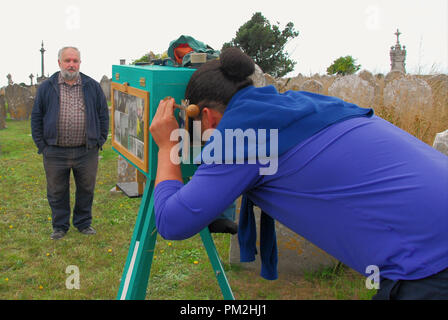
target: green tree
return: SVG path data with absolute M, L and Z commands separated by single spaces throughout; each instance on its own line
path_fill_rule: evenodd
M 327 68 L 327 74 L 331 75 L 335 74 L 340 75 L 347 75 L 356 73 L 361 67 L 361 65 L 356 65 L 356 61 L 353 57 L 348 55 L 348 56 L 338 58 L 338 59 L 334 61 L 332 65 Z
M 265 72 L 275 77 L 281 77 L 294 69 L 296 62 L 290 59 L 288 54 L 285 51 L 285 46 L 289 40 L 298 36 L 299 32 L 294 29 L 294 24 L 290 21 L 283 30 L 280 30 L 279 23 L 272 25 L 260 12 L 256 12 L 249 21 L 242 25 L 236 33 L 236 37 L 224 44 L 222 49 L 229 47 L 239 47 L 254 60 L 257 65 Z
M 141 63 L 145 63 L 145 62 L 149 63 L 151 60 L 156 59 L 163 59 L 168 57 L 168 55 L 167 51 L 161 54 L 154 54 L 151 50 L 150 52 L 144 55 L 140 58 L 133 61 L 131 64 Z

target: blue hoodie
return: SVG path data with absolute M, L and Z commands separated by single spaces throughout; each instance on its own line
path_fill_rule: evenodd
M 217 128 L 223 138 L 223 157 L 226 157 L 225 148 L 225 130 L 241 129 L 244 133 L 248 129 L 266 129 L 266 146 L 269 152 L 271 129 L 278 130 L 278 155 L 281 155 L 294 146 L 315 134 L 321 130 L 333 124 L 350 118 L 364 116 L 369 117 L 373 115 L 373 110 L 360 107 L 354 104 L 346 102 L 338 98 L 301 91 L 288 91 L 282 94 L 277 92 L 275 86 L 269 86 L 258 88 L 249 86 L 236 93 L 231 99 Z M 246 161 L 248 157 L 248 151 L 251 147 L 248 143 L 245 147 L 245 152 L 244 156 L 236 150 L 236 144 L 233 144 L 233 161 L 243 156 Z
M 159 183 L 154 192 L 156 223 L 159 233 L 166 239 L 184 239 L 192 236 L 204 228 L 242 194 L 245 205 L 240 222 L 239 236 L 242 240 L 242 258 L 252 260 L 255 253 L 255 232 L 251 207 L 253 203 L 263 210 L 261 242 L 262 276 L 268 279 L 276 279 L 276 251 L 273 218 L 363 275 L 373 264 L 380 268 L 380 276 L 392 280 L 425 278 L 448 267 L 448 193 L 448 157 L 379 117 L 372 116 L 372 110 L 345 103 L 339 99 L 302 92 L 290 92 L 280 95 L 273 87 L 261 88 L 248 87 L 237 93 L 232 99 L 216 130 L 223 132 L 227 127 L 244 129 L 257 128 L 280 129 L 278 135 L 278 171 L 272 175 L 260 175 L 260 169 L 265 164 L 202 164 L 187 184 L 169 180 Z
M 251 156 L 259 156 L 260 144 L 263 144 L 263 155 L 280 156 L 297 144 L 303 141 L 325 128 L 335 123 L 356 117 L 369 117 L 373 115 L 373 110 L 362 108 L 354 104 L 346 102 L 338 98 L 301 91 L 288 91 L 283 94 L 278 93 L 274 86 L 268 86 L 260 88 L 250 86 L 241 90 L 231 99 L 217 128 L 222 138 L 222 151 L 223 160 L 227 163 L 238 161 L 247 163 Z M 277 251 L 274 219 L 261 210 L 260 229 L 260 255 L 262 264 L 261 275 L 268 280 L 277 279 Z M 257 253 L 255 244 L 256 240 L 255 219 L 253 208 L 254 204 L 244 193 L 242 200 L 240 214 L 238 235 L 241 262 L 253 262 Z M 266 141 L 248 141 L 243 150 L 237 150 L 237 143 L 227 144 L 225 131 L 240 129 L 244 132 L 248 129 L 266 129 Z M 274 138 L 278 144 L 275 150 L 269 149 Z M 209 140 L 213 141 L 213 137 Z

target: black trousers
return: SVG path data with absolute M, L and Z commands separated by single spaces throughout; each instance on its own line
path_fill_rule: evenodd
M 448 268 L 440 272 L 426 278 L 415 280 L 402 280 L 394 281 L 387 279 L 381 279 L 380 284 L 380 288 L 377 293 L 372 299 L 375 300 L 448 300 Z
M 88 150 L 85 146 L 72 148 L 52 146 L 47 146 L 43 152 L 43 162 L 46 174 L 47 184 L 47 197 L 52 213 L 52 221 L 53 229 L 59 229 L 64 231 L 68 231 L 70 227 L 70 216 L 71 212 L 70 203 L 70 175 L 72 171 L 76 187 L 75 202 L 73 212 L 73 224 L 79 231 L 91 225 L 92 218 L 92 214 L 91 210 L 94 196 L 94 192 L 98 163 L 98 147 Z

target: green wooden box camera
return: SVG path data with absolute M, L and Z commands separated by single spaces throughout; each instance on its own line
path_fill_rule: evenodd
M 149 132 L 149 127 L 160 101 L 168 96 L 173 97 L 177 104 L 181 104 L 185 93 L 186 87 L 195 69 L 165 66 L 148 65 L 144 66 L 124 65 L 112 65 L 112 72 L 111 96 L 112 106 L 111 114 L 112 132 L 112 145 L 114 149 L 135 166 L 151 180 L 155 180 L 157 165 L 157 155 L 158 149 Z M 191 177 L 196 169 L 194 164 L 181 164 L 183 178 Z M 176 116 L 181 124 L 179 113 L 176 109 Z
M 154 198 L 153 191 L 157 168 L 158 148 L 149 132 L 149 127 L 161 100 L 168 96 L 173 97 L 177 104 L 181 104 L 185 93 L 186 87 L 195 69 L 170 67 L 166 66 L 147 66 L 113 65 L 112 70 L 111 96 L 112 106 L 111 114 L 112 132 L 112 148 L 138 169 L 140 173 L 146 176 L 147 180 L 123 272 L 117 299 L 145 299 L 157 237 L 154 208 Z M 235 300 L 222 264 L 207 226 L 200 233 L 202 241 L 209 257 L 212 268 L 225 299 Z M 187 161 L 181 165 L 183 179 L 187 180 L 195 173 L 196 165 Z M 175 114 L 180 124 L 189 123 L 188 119 L 182 119 L 177 108 Z M 189 151 L 193 155 L 192 146 Z

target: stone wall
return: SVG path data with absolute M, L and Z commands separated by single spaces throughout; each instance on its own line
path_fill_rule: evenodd
M 5 87 L 5 99 L 8 106 L 8 112 L 11 119 L 16 120 L 28 120 L 31 114 L 34 101 L 34 97 L 36 92 L 35 86 L 22 86 L 17 84 L 13 84 Z
M 435 149 L 448 156 L 448 130 L 445 131 L 440 133 L 439 133 L 436 135 L 433 146 Z
M 2 111 L 6 103 L 8 106 L 8 111 L 9 115 L 12 120 L 26 120 L 30 119 L 35 96 L 37 92 L 38 85 L 29 86 L 27 85 L 21 85 L 14 83 L 0 89 L 0 129 L 2 128 L 6 115 L 2 116 Z M 110 101 L 110 97 L 111 93 L 110 89 L 111 79 L 104 75 L 99 83 L 108 101 Z
M 0 130 L 6 128 L 6 111 L 5 100 L 5 96 L 2 94 L 0 94 Z
M 445 131 L 448 127 L 448 75 L 444 74 L 434 75 L 409 75 L 397 70 L 384 75 L 380 74 L 374 75 L 365 69 L 356 74 L 344 76 L 315 75 L 307 77 L 300 74 L 292 78 L 275 79 L 268 75 L 264 75 L 266 84 L 275 86 L 280 93 L 289 90 L 300 90 L 339 97 L 346 101 L 354 103 L 362 107 L 373 108 L 376 114 L 415 136 L 431 146 L 437 133 Z
M 448 76 L 444 75 L 430 76 L 421 76 L 407 75 L 398 71 L 391 72 L 385 76 L 381 74 L 375 75 L 366 70 L 364 70 L 359 73 L 354 75 L 341 76 L 315 75 L 310 77 L 306 77 L 300 74 L 292 78 L 287 78 L 275 79 L 265 73 L 265 80 L 267 84 L 272 84 L 281 92 L 289 90 L 302 90 L 327 95 L 339 97 L 349 102 L 355 103 L 363 107 L 369 107 L 382 104 L 395 106 L 403 104 L 404 100 L 410 104 L 423 107 L 427 107 L 432 105 L 432 100 L 433 92 L 432 86 L 440 85 L 443 81 L 443 89 L 448 88 Z

